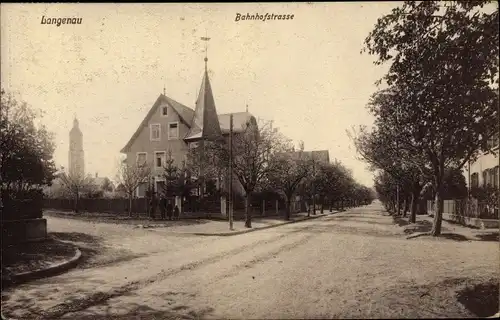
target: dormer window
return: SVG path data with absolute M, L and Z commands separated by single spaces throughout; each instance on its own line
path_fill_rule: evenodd
M 164 106 L 161 108 L 162 116 L 166 117 L 168 114 L 168 106 Z

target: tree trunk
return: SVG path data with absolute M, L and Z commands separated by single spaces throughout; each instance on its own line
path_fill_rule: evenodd
M 404 201 L 404 204 L 403 217 L 406 217 L 408 212 L 410 208 L 410 200 L 407 196 Z
M 320 213 L 323 214 L 324 212 L 324 199 L 325 201 L 324 196 L 321 200 L 321 202 Z
M 286 202 L 285 219 L 286 220 L 290 220 L 291 212 L 290 213 L 291 209 L 291 201 L 290 197 L 287 196 Z
M 411 207 L 409 221 L 411 223 L 415 223 L 416 221 L 416 215 L 419 197 L 419 192 L 416 192 L 415 189 L 412 193 L 411 200 Z
M 249 192 L 246 193 L 245 202 L 245 227 L 247 228 L 251 228 L 251 220 L 250 203 L 251 196 Z
M 132 206 L 133 198 L 131 194 L 129 194 L 129 205 L 128 212 L 130 218 L 132 215 Z
M 415 223 L 416 221 L 416 215 L 418 210 L 420 198 L 420 194 L 422 190 L 422 185 L 421 187 L 420 183 L 415 183 L 415 184 L 412 191 L 411 200 L 411 209 L 409 222 L 411 223 Z
M 439 236 L 441 233 L 442 217 L 443 209 L 442 188 L 440 180 L 436 185 L 435 201 L 436 203 L 435 207 L 435 211 L 433 225 L 431 232 L 432 237 L 433 236 Z
M 74 209 L 75 213 L 78 213 L 79 211 L 79 194 L 77 191 L 75 198 L 75 205 Z

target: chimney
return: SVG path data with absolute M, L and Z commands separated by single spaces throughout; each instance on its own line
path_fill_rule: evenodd
M 98 173 L 96 171 L 95 175 L 96 179 L 98 177 Z

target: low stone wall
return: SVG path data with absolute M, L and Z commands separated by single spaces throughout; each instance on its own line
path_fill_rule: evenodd
M 499 226 L 499 220 L 489 219 L 483 219 L 454 215 L 446 213 L 443 213 L 443 219 L 455 222 L 457 222 L 464 225 L 472 226 L 484 229 L 487 228 L 498 228 Z
M 47 236 L 47 223 L 46 219 L 41 218 L 39 219 L 34 219 L 2 221 L 2 246 L 10 244 L 15 244 L 27 242 L 31 242 L 45 240 Z

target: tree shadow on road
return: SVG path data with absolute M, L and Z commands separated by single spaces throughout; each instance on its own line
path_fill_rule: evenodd
M 141 320 L 158 319 L 156 320 L 171 319 L 202 319 L 212 314 L 214 310 L 212 307 L 198 308 L 194 308 L 181 304 L 176 304 L 175 300 L 172 297 L 166 298 L 162 294 L 159 298 L 167 307 L 162 310 L 153 308 L 147 305 L 134 303 L 128 303 L 126 309 L 117 308 L 113 308 L 106 302 L 102 307 L 97 310 L 90 310 L 88 309 L 80 312 L 67 314 L 69 316 L 83 320 L 105 320 L 109 319 L 116 320 L 123 320 L 128 319 Z
M 105 314 L 91 314 L 84 316 L 78 316 L 78 319 L 83 320 L 124 320 L 128 319 L 141 320 L 147 320 L 154 319 L 158 320 L 175 319 L 202 319 L 210 313 L 212 312 L 212 309 L 197 311 L 187 311 L 190 307 L 180 306 L 175 307 L 171 310 L 157 310 L 147 306 L 141 305 L 134 305 L 132 311 L 120 315 L 107 313 Z M 178 311 L 183 311 L 182 313 Z
M 405 226 L 410 224 L 407 218 L 403 218 L 402 216 L 392 216 L 394 224 L 397 224 L 399 226 Z
M 470 311 L 479 317 L 488 317 L 497 313 L 499 309 L 499 302 L 498 298 L 499 294 L 499 287 L 498 280 L 476 285 L 471 288 L 467 288 L 458 293 L 457 300 Z
M 499 236 L 499 232 L 497 231 L 494 231 L 490 232 L 481 234 L 477 234 L 476 237 L 481 241 L 485 241 L 498 242 L 500 241 Z
M 483 241 L 498 242 L 498 233 L 489 234 L 481 235 L 477 235 L 474 237 L 468 237 L 462 234 L 457 233 L 445 232 L 436 237 L 431 236 L 429 232 L 421 232 L 410 237 L 410 239 L 421 238 L 435 239 L 436 240 L 440 239 L 444 239 L 456 241 L 460 242 L 467 241 Z
M 368 225 L 372 224 L 385 225 L 387 225 L 385 226 L 393 224 L 389 221 L 391 220 L 385 222 L 375 218 L 369 217 L 360 216 L 356 217 L 340 217 L 333 219 L 330 220 L 333 221 L 342 221 L 360 223 L 365 223 Z
M 455 241 L 460 241 L 458 242 L 465 241 L 469 241 L 470 239 L 463 235 L 455 233 L 443 233 L 438 237 L 442 238 Z
M 423 221 L 418 221 L 414 224 L 408 224 L 410 223 L 404 224 L 399 225 L 401 226 L 405 226 L 404 231 L 404 233 L 409 234 L 411 234 L 419 232 L 430 232 L 432 228 L 432 223 L 426 220 L 421 220 Z

